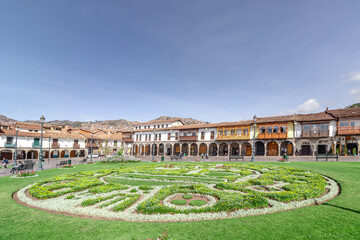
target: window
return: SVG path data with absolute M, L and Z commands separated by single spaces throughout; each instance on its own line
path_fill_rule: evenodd
M 318 124 L 312 124 L 311 127 L 311 132 L 313 133 L 317 133 L 319 128 Z
M 328 129 L 329 125 L 327 124 L 320 124 L 320 130 L 323 131 L 328 131 Z
M 280 132 L 283 133 L 287 132 L 286 131 L 286 126 L 281 126 L 280 128 Z
M 187 136 L 187 132 L 185 132 L 184 131 L 183 136 Z
M 215 133 L 215 131 L 211 131 L 211 139 L 214 139 Z
M 136 135 L 136 141 L 138 141 L 138 135 Z
M 78 144 L 78 140 L 74 140 L 74 144 Z
M 148 139 L 148 136 L 146 134 L 145 136 L 145 141 L 149 140 Z
M 158 134 L 158 140 L 161 141 L 161 134 Z
M 160 128 L 160 125 L 156 126 L 159 128 Z
M 233 136 L 235 136 L 235 129 L 231 129 L 230 131 L 230 135 Z
M 249 134 L 248 131 L 249 131 L 247 127 L 246 129 L 243 129 L 243 135 L 248 135 Z
M 150 129 L 150 125 L 148 125 L 148 129 Z
M 168 128 L 168 124 L 166 124 L 166 128 Z
M 40 139 L 38 138 L 34 138 L 34 145 L 40 145 Z
M 171 134 L 169 132 L 168 135 L 167 140 L 170 140 L 171 136 Z
M 6 144 L 12 144 L 13 140 L 13 137 L 7 137 L 6 142 Z
M 311 128 L 311 125 L 304 125 L 303 127 L 303 131 L 306 132 L 310 132 Z
M 223 134 L 223 130 L 218 130 L 218 136 L 220 136 L 220 138 Z
M 204 140 L 205 136 L 205 132 L 201 132 L 201 140 Z
M 260 133 L 265 133 L 265 127 L 261 127 L 260 129 Z
M 225 130 L 224 132 L 224 136 L 228 136 L 229 134 L 229 130 Z
M 273 131 L 273 133 L 278 133 L 279 131 L 279 127 L 278 126 L 274 126 Z
M 272 127 L 270 126 L 269 125 L 266 129 L 267 133 L 270 134 L 272 133 Z
M 194 130 L 192 133 L 192 136 L 196 136 L 196 132 Z
M 179 138 L 179 133 L 175 133 L 175 140 L 178 140 Z
M 164 125 L 162 125 L 162 128 L 164 128 Z
M 242 130 L 241 129 L 237 129 L 236 131 L 236 135 L 239 136 L 243 135 L 242 134 Z
M 340 127 L 348 127 L 349 125 L 349 121 L 340 121 Z
M 156 128 L 156 125 L 154 125 L 153 128 Z

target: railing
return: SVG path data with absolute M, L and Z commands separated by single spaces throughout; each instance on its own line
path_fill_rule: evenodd
M 339 127 L 338 130 L 338 134 L 360 134 L 360 126 L 354 126 L 350 127 Z
M 74 143 L 73 146 L 74 149 L 80 149 L 80 144 L 78 144 Z
M 329 131 L 327 130 L 314 130 L 312 131 L 302 131 L 302 137 L 328 137 L 329 135 Z
M 127 142 L 131 143 L 134 142 L 133 138 L 127 137 L 128 138 L 123 138 L 123 142 Z
M 89 143 L 86 143 L 86 147 L 89 148 L 91 148 L 91 144 L 93 148 L 96 147 L 100 147 L 100 144 L 92 143 L 93 144 Z
M 40 143 L 33 143 L 32 146 L 32 148 L 40 148 Z
M 10 148 L 15 148 L 15 144 L 11 143 L 5 143 L 5 147 Z
M 218 135 L 217 138 L 217 140 L 242 140 L 246 139 L 246 140 L 250 139 L 250 135 L 239 135 L 241 136 L 235 135 L 227 135 L 229 136 L 222 135 Z
M 199 137 L 195 136 L 180 136 L 180 141 L 197 141 L 197 138 Z
M 286 139 L 287 137 L 287 133 L 285 132 L 281 132 L 277 133 L 259 133 L 258 135 L 258 139 Z
M 59 143 L 52 143 L 51 148 L 56 149 L 56 148 L 60 148 Z

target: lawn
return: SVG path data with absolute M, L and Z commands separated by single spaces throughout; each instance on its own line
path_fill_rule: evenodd
M 39 172 L 40 177 L 21 179 L 6 177 L 0 177 L 0 219 L 3 225 L 0 231 L 0 239 L 146 239 L 155 238 L 167 229 L 169 236 L 175 239 L 360 239 L 360 163 L 340 162 L 294 162 L 283 166 L 308 169 L 325 175 L 337 180 L 341 186 L 341 195 L 332 200 L 319 206 L 313 206 L 272 214 L 231 219 L 196 222 L 148 223 L 125 222 L 119 221 L 101 220 L 73 217 L 50 213 L 27 207 L 17 204 L 11 197 L 12 193 L 19 189 L 42 179 L 69 173 L 119 167 L 123 164 L 111 164 L 77 165 L 75 169 L 59 170 L 55 169 Z M 128 180 L 122 184 L 135 185 L 142 185 L 147 182 L 143 180 Z M 263 165 L 282 165 L 278 163 L 257 163 Z M 125 166 L 138 165 L 134 162 Z

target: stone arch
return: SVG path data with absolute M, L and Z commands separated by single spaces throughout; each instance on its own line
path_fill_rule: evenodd
M 181 151 L 184 156 L 188 156 L 189 154 L 189 145 L 187 143 L 183 143 L 185 144 L 182 144 L 182 148 L 181 149 L 183 150 Z
M 38 152 L 34 150 L 31 150 L 27 152 L 27 159 L 38 159 Z
M 239 155 L 240 153 L 240 147 L 238 143 L 237 142 L 233 142 L 232 144 L 231 142 L 230 149 L 230 155 Z
M 25 150 L 21 150 L 21 152 L 17 155 L 17 159 L 20 159 L 18 160 L 22 159 L 26 159 L 26 151 Z
M 192 143 L 190 146 L 190 155 L 193 156 L 197 156 L 198 154 L 198 148 L 196 143 Z
M 13 152 L 10 150 L 3 150 L 0 152 L 1 158 L 1 162 L 4 157 L 9 160 L 12 160 L 13 158 Z
M 159 155 L 163 156 L 164 154 L 165 148 L 164 150 L 164 145 L 165 144 L 161 143 L 159 145 Z
M 207 145 L 205 143 L 201 143 L 199 147 L 199 154 L 201 155 L 205 155 L 207 152 Z
M 165 151 L 167 156 L 171 156 L 172 154 L 172 145 L 169 143 L 167 143 L 166 146 L 166 150 Z
M 175 143 L 173 147 L 173 153 L 175 156 L 179 156 L 181 151 L 180 148 L 180 144 L 179 143 Z
M 145 147 L 145 156 L 150 156 L 151 154 L 150 144 L 146 144 Z
M 255 155 L 258 156 L 264 156 L 265 154 L 265 146 L 263 142 L 262 141 L 258 141 L 256 142 L 255 143 Z
M 351 136 L 347 136 L 346 139 L 346 147 L 348 151 L 348 156 L 351 155 L 357 156 L 357 154 L 359 150 L 358 146 L 358 142 L 356 138 Z
M 85 157 L 85 150 L 80 150 L 79 155 L 79 157 Z
M 278 143 L 275 141 L 269 141 L 267 144 L 267 156 L 277 156 L 279 155 L 278 148 Z
M 293 142 L 287 141 L 285 141 L 281 143 L 280 148 L 280 154 L 281 156 L 285 153 L 290 156 L 292 156 L 294 153 L 294 147 L 292 143 Z
M 218 152 L 218 147 L 216 143 L 211 143 L 209 146 L 209 156 L 217 156 Z
M 302 139 L 296 143 L 296 146 L 295 155 L 300 156 L 312 156 L 314 150 L 312 141 L 308 139 Z
M 252 147 L 250 143 L 248 142 L 244 142 L 243 144 L 242 142 L 241 151 L 242 152 L 241 155 L 247 156 L 251 156 L 252 154 Z
M 229 151 L 227 143 L 221 143 L 219 146 L 219 156 L 228 156 Z
M 75 150 L 71 150 L 70 152 L 70 156 L 71 158 L 76 157 L 77 157 L 77 151 Z
M 151 149 L 151 155 L 157 156 L 157 150 L 158 152 L 157 145 L 158 144 L 152 144 Z
M 144 155 L 145 149 L 144 145 L 142 144 L 140 144 L 139 149 L 140 152 L 139 153 L 140 155 Z

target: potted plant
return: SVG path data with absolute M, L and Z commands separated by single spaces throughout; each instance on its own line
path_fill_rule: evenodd
M 345 145 L 343 152 L 344 150 L 344 156 L 347 156 L 347 147 Z
M 357 152 L 355 147 L 354 149 L 353 147 L 352 151 L 354 156 L 358 155 L 355 153 Z

